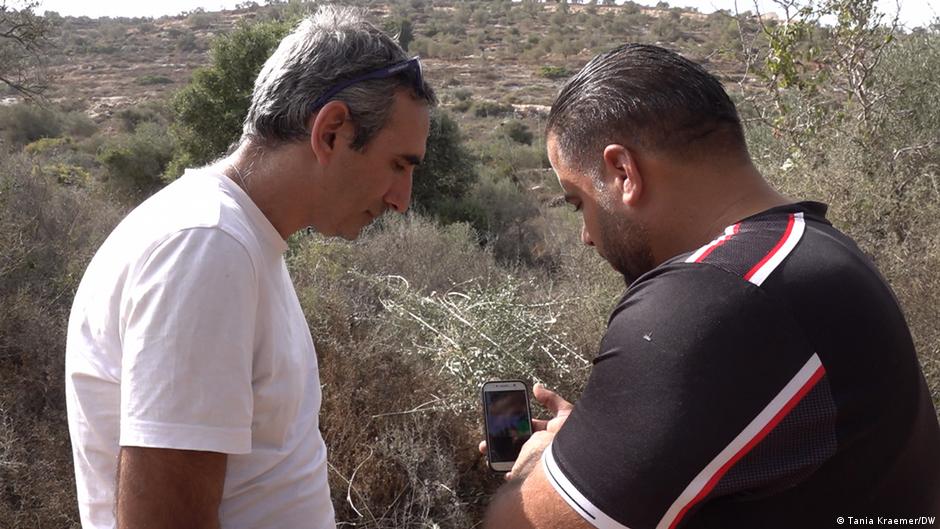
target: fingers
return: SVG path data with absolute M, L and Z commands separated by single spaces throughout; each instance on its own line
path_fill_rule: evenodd
M 511 480 L 517 476 L 521 477 L 525 477 L 538 462 L 541 455 L 544 450 L 554 437 L 554 434 L 542 431 L 534 433 L 530 439 L 523 445 L 519 455 L 509 473 L 505 476 L 506 480 Z
M 481 441 L 478 448 L 481 453 L 481 454 L 486 455 L 487 453 L 487 445 L 486 441 Z
M 549 421 L 545 429 L 550 432 L 555 433 L 559 431 L 561 427 L 567 420 L 568 412 L 562 412 L 557 416 Z
M 543 384 L 536 384 L 533 388 L 533 393 L 536 399 L 547 409 L 556 415 L 562 412 L 570 412 L 574 406 L 556 393 L 548 389 Z
M 532 419 L 533 431 L 539 431 L 546 430 L 549 422 L 549 420 L 539 419 Z

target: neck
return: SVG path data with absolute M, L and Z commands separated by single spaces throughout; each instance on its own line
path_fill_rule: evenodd
M 664 241 L 657 247 L 652 247 L 654 259 L 658 264 L 676 255 L 695 250 L 721 235 L 726 227 L 732 225 L 745 218 L 771 208 L 793 202 L 770 186 L 755 167 L 749 161 L 736 168 L 722 167 L 722 171 L 713 174 L 687 173 L 677 179 L 678 186 L 672 186 L 675 193 L 672 201 L 667 201 L 671 206 L 669 211 L 662 211 L 658 218 L 669 219 L 663 224 L 663 229 L 654 240 Z
M 290 235 L 304 227 L 300 214 L 295 209 L 296 201 L 292 199 L 297 191 L 298 171 L 297 163 L 290 144 L 274 148 L 267 148 L 253 144 L 251 141 L 243 141 L 235 152 L 215 163 L 215 167 L 244 190 L 285 241 Z

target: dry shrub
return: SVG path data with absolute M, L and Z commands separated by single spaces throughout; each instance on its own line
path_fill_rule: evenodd
M 42 106 L 35 104 L 20 103 L 9 106 L 0 107 L 0 137 L 11 146 L 19 147 L 43 138 L 56 138 L 64 135 L 80 138 L 91 136 L 98 129 L 93 121 L 81 112 L 67 110 L 50 106 Z
M 102 239 L 118 220 L 117 209 L 83 189 L 63 187 L 28 157 L 13 156 L 0 163 L 0 244 L 5 250 L 0 256 L 0 381 L 0 502 L 0 528 L 78 527 L 78 517 L 64 399 L 64 357 L 66 326 L 72 296 L 86 264 Z
M 391 528 L 406 527 L 428 527 L 435 523 L 442 527 L 469 527 L 471 512 L 463 496 L 477 497 L 487 476 L 483 473 L 479 454 L 468 453 L 467 444 L 478 436 L 442 409 L 436 396 L 441 388 L 439 381 L 427 367 L 417 364 L 396 348 L 382 347 L 388 336 L 369 336 L 342 346 L 317 344 L 324 398 L 321 413 L 321 428 L 329 450 L 331 490 L 338 522 L 349 522 L 361 527 Z
M 447 390 L 431 365 L 408 353 L 400 335 L 396 334 L 381 306 L 377 288 L 367 278 L 396 275 L 409 277 L 421 291 L 446 290 L 471 279 L 492 277 L 498 270 L 491 257 L 479 247 L 471 229 L 461 223 L 442 228 L 419 217 L 387 218 L 354 243 L 305 236 L 294 242 L 289 261 L 293 279 L 316 341 L 324 396 L 320 424 L 330 452 L 330 477 L 337 520 L 363 527 L 428 527 L 431 522 L 447 528 L 472 526 L 467 497 L 476 498 L 489 478 L 482 469 L 479 455 L 468 449 L 480 435 L 464 421 L 456 421 L 441 403 Z
M 422 291 L 446 291 L 471 279 L 492 280 L 505 273 L 488 251 L 480 247 L 476 232 L 465 223 L 456 223 L 441 227 L 433 222 L 416 215 L 405 217 L 396 215 L 384 217 L 382 223 L 373 227 L 355 246 L 356 260 L 356 269 L 362 272 L 377 275 L 399 275 L 408 279 L 412 286 Z
M 468 527 L 479 521 L 488 496 L 502 482 L 488 470 L 476 447 L 482 435 L 478 387 L 487 378 L 523 378 L 530 381 L 541 380 L 573 397 L 580 393 L 601 332 L 609 302 L 597 302 L 595 296 L 602 285 L 620 286 L 584 253 L 574 252 L 558 256 L 559 269 L 573 276 L 546 281 L 544 272 L 499 264 L 465 224 L 442 226 L 417 216 L 388 218 L 352 243 L 307 236 L 292 241 L 289 266 L 317 345 L 324 396 L 321 424 L 330 453 L 332 490 L 338 521 L 365 527 Z M 614 300 L 610 292 L 601 299 Z
M 598 350 L 600 339 L 606 329 L 609 316 L 626 289 L 623 276 L 613 270 L 609 263 L 599 256 L 594 248 L 586 246 L 580 240 L 581 216 L 569 207 L 559 207 L 543 206 L 540 215 L 532 225 L 539 231 L 541 244 L 535 252 L 539 257 L 538 262 L 548 266 L 533 271 L 540 291 L 565 293 L 578 301 L 565 316 L 565 325 L 570 331 L 566 331 L 566 343 L 573 349 L 586 352 L 591 359 Z M 567 394 L 573 397 L 580 394 L 580 386 L 576 384 L 577 392 Z

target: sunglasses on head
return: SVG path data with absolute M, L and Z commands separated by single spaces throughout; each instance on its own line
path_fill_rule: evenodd
M 423 97 L 425 93 L 423 85 L 422 69 L 418 55 L 410 59 L 374 70 L 335 85 L 322 94 L 311 106 L 311 112 L 318 110 L 339 93 L 352 85 L 365 81 L 389 78 L 406 72 L 412 82 L 412 88 L 418 96 Z

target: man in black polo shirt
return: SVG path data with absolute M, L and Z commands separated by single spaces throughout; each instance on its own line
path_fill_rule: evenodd
M 526 444 L 507 485 L 496 495 L 487 514 L 487 528 L 811 528 L 863 522 L 931 525 L 940 513 L 940 429 L 907 326 L 890 287 L 855 244 L 827 222 L 825 204 L 791 201 L 771 188 L 751 163 L 737 111 L 718 81 L 700 66 L 655 46 L 626 45 L 596 57 L 562 88 L 553 105 L 548 124 L 548 154 L 567 199 L 583 216 L 582 239 L 625 276 L 629 287 L 612 315 L 587 386 L 574 408 L 549 391 L 537 387 L 536 396 L 560 415 Z

